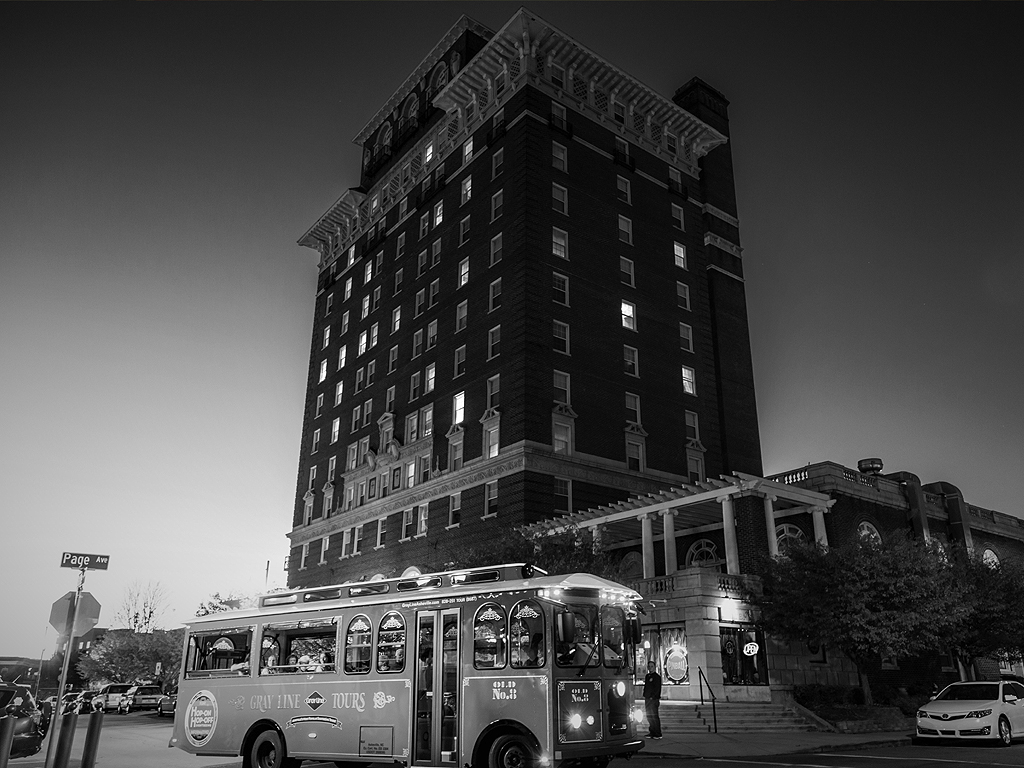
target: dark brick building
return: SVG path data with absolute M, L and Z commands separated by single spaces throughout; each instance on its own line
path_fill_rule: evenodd
M 396 573 L 512 527 L 738 471 L 760 475 L 761 464 L 728 127 L 727 100 L 696 78 L 668 98 L 659 95 L 526 10 L 520 10 L 496 33 L 463 16 L 354 139 L 363 151 L 362 177 L 298 241 L 321 254 L 289 562 L 289 585 L 310 585 Z

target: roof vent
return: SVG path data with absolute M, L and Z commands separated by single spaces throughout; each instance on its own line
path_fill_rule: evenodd
M 858 471 L 864 474 L 873 475 L 879 475 L 883 468 L 883 461 L 879 458 L 866 458 L 858 461 Z

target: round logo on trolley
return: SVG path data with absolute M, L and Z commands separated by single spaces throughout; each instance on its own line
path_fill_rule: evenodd
M 200 747 L 206 744 L 211 737 L 216 727 L 218 718 L 218 707 L 215 697 L 210 691 L 201 690 L 192 697 L 185 711 L 184 722 L 184 728 L 186 737 L 193 746 Z

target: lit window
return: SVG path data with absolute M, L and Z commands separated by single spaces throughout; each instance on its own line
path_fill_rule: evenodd
M 626 374 L 633 376 L 639 377 L 638 354 L 638 350 L 628 345 L 624 345 L 624 369 Z
M 677 282 L 677 303 L 679 307 L 690 311 L 690 293 L 689 288 L 685 283 Z
M 500 325 L 489 330 L 488 335 L 488 360 L 500 354 L 500 344 L 501 330 Z
M 420 409 L 420 420 L 421 436 L 426 437 L 432 435 L 433 413 L 433 404 L 428 404 Z
M 344 300 L 348 300 L 350 298 L 352 293 L 353 281 L 351 277 L 346 279 L 344 290 Z
M 673 250 L 674 248 L 674 258 L 675 266 L 685 269 L 687 268 L 686 251 L 685 246 L 679 243 L 674 243 Z
M 473 156 L 474 147 L 473 146 L 473 138 L 469 137 L 463 146 L 463 163 L 467 163 L 472 160 Z
M 462 331 L 467 327 L 468 315 L 467 301 L 462 301 L 457 305 L 456 312 L 456 319 L 455 328 L 456 332 Z
M 434 214 L 433 218 L 435 227 L 439 226 L 443 221 L 443 201 L 439 201 L 434 208 Z
M 428 512 L 429 508 L 427 504 L 418 504 L 417 535 L 424 535 L 427 533 L 428 517 Z
M 485 427 L 483 433 L 483 454 L 484 458 L 493 458 L 497 456 L 499 451 L 499 427 L 496 425 L 491 427 Z
M 319 429 L 315 429 L 313 433 L 311 444 L 311 453 L 316 453 L 319 447 L 320 434 L 321 434 Z
M 432 142 L 426 146 L 424 150 L 423 161 L 423 165 L 429 165 L 432 161 L 434 157 L 434 147 Z
M 393 309 L 392 315 L 391 332 L 394 333 L 398 331 L 400 327 L 401 313 L 401 308 L 400 306 Z
M 680 335 L 680 341 L 681 349 L 688 352 L 694 352 L 692 333 L 692 327 L 684 323 L 679 323 Z
M 558 228 L 552 228 L 552 252 L 554 256 L 568 260 L 568 233 Z
M 564 214 L 568 214 L 568 196 L 567 189 L 557 184 L 552 184 L 552 207 L 554 211 Z
M 696 393 L 695 369 L 687 366 L 682 366 L 682 380 L 684 393 L 695 395 Z
M 340 381 L 336 384 L 334 405 L 338 407 L 341 403 L 344 395 L 344 389 L 343 382 Z
M 619 200 L 631 205 L 631 185 L 630 180 L 620 176 L 617 176 L 616 187 L 617 185 L 617 196 Z
M 327 377 L 328 364 L 326 359 L 321 361 L 319 371 L 319 382 L 323 382 Z
M 623 327 L 632 330 L 637 330 L 636 311 L 635 305 L 627 301 L 621 301 L 621 321 Z
M 493 195 L 492 194 L 491 203 L 491 219 L 492 221 L 501 216 L 503 208 L 503 190 L 500 190 Z
M 461 181 L 461 205 L 467 203 L 472 198 L 472 175 L 468 175 Z
M 460 424 L 464 420 L 465 392 L 459 392 L 453 396 L 453 409 L 452 424 Z
M 322 349 L 329 346 L 330 340 L 330 326 L 326 326 L 323 331 Z
M 338 366 L 340 370 L 345 367 L 347 360 L 347 345 L 342 345 L 339 350 Z
M 372 280 L 373 266 L 373 262 L 368 260 L 364 266 L 364 284 L 368 283 Z
M 569 355 L 569 325 L 556 320 L 553 323 L 553 345 L 555 350 Z
M 641 424 L 640 411 L 640 399 L 638 395 L 626 392 L 625 397 L 625 404 L 627 421 L 637 424 Z
M 462 345 L 455 350 L 454 363 L 454 372 L 453 377 L 457 377 L 463 375 L 466 369 L 466 346 Z
M 489 287 L 489 312 L 493 311 L 501 306 L 501 296 L 502 282 L 501 278 L 497 278 L 496 280 L 492 281 Z
M 555 370 L 553 374 L 554 402 L 567 405 L 570 404 L 570 374 Z
M 573 451 L 572 436 L 572 424 L 555 419 L 552 426 L 552 446 L 554 452 L 560 454 L 571 455 Z
M 633 241 L 632 222 L 629 218 L 620 215 L 618 218 L 618 236 L 620 241 L 631 245 Z
M 671 204 L 672 217 L 674 226 L 681 230 L 685 230 L 684 212 L 682 207 L 675 204 Z
M 502 259 L 503 240 L 502 233 L 499 233 L 490 240 L 490 266 L 492 266 Z
M 424 392 L 427 393 L 432 392 L 434 388 L 436 377 L 436 363 L 431 363 L 426 366 L 424 373 Z
M 569 281 L 567 276 L 557 273 L 553 273 L 553 300 L 558 303 L 568 306 L 568 292 Z
M 360 319 L 365 319 L 369 313 L 370 309 L 370 299 L 369 295 L 362 297 L 361 306 L 361 315 Z
M 620 257 L 620 281 L 625 284 L 631 286 L 635 286 L 634 267 L 633 261 L 624 257 Z
M 552 142 L 552 164 L 555 169 L 561 171 L 567 171 L 567 148 L 556 142 Z
M 332 422 L 331 439 L 330 441 L 332 444 L 337 442 L 339 438 L 340 434 L 340 418 L 335 417 Z
M 358 350 L 357 354 L 361 355 L 366 352 L 368 341 L 368 331 L 362 331 L 359 336 L 358 345 Z
M 469 271 L 470 265 L 468 257 L 459 262 L 458 273 L 458 287 L 461 287 L 467 284 L 469 279 Z

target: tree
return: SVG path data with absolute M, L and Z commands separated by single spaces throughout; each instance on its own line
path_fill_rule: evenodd
M 159 627 L 159 622 L 165 608 L 166 594 L 159 582 L 149 582 L 144 586 L 135 580 L 126 589 L 122 602 L 115 615 L 114 620 L 126 628 L 135 632 L 148 633 Z
M 198 606 L 196 613 L 197 617 L 207 616 L 215 613 L 255 607 L 258 600 L 253 596 L 231 591 L 223 595 L 219 592 L 212 593 L 209 598 Z
M 885 657 L 905 657 L 938 648 L 954 626 L 965 617 L 962 588 L 951 579 L 949 562 L 936 547 L 901 536 L 884 543 L 864 539 L 830 549 L 814 544 L 792 544 L 784 555 L 768 561 L 763 574 L 763 590 L 750 590 L 745 599 L 759 610 L 761 624 L 768 632 L 793 641 L 818 641 L 843 651 L 858 668 L 866 703 L 872 703 L 870 686 L 866 672 L 868 664 Z
M 80 675 L 95 684 L 113 683 L 135 683 L 153 680 L 175 680 L 180 667 L 184 629 L 158 630 L 147 633 L 136 632 L 126 629 L 108 631 L 88 652 L 79 659 L 77 667 Z

